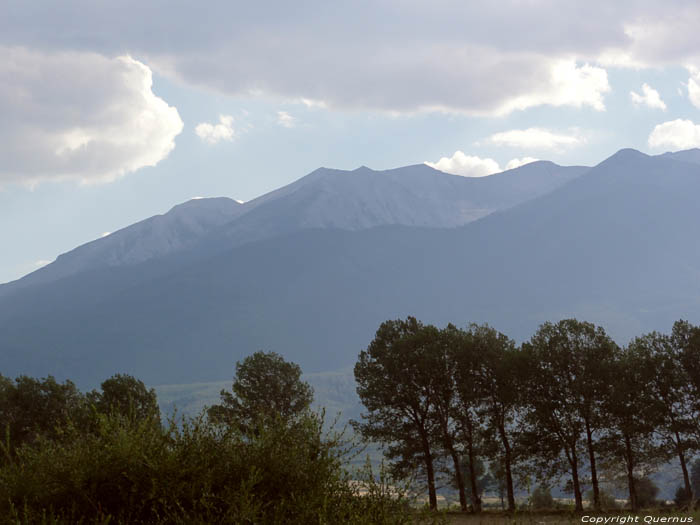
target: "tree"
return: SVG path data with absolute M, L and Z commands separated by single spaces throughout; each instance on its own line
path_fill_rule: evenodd
M 592 324 L 574 319 L 565 319 L 555 324 L 544 323 L 524 348 L 530 367 L 528 374 L 538 380 L 528 382 L 523 389 L 528 410 L 526 419 L 534 433 L 533 449 L 549 467 L 560 465 L 571 474 L 576 510 L 583 510 L 583 498 L 580 476 L 586 450 L 590 467 L 594 509 L 601 510 L 595 450 L 594 433 L 603 426 L 601 408 L 604 397 L 612 382 L 609 372 L 617 347 L 603 329 Z M 565 461 L 559 462 L 557 457 L 564 454 Z
M 468 472 L 471 491 L 470 499 L 475 513 L 481 512 L 482 507 L 481 494 L 483 489 L 479 482 L 479 476 L 484 473 L 479 471 L 479 466 L 483 467 L 483 462 L 479 458 L 484 437 L 480 422 L 479 411 L 483 402 L 484 396 L 480 388 L 479 373 L 481 366 L 479 348 L 470 332 L 448 325 L 443 332 L 449 343 L 451 360 L 453 364 L 453 379 L 457 405 L 455 415 L 455 421 L 459 439 L 464 447 L 462 472 Z
M 653 376 L 648 386 L 658 401 L 659 419 L 656 431 L 666 445 L 678 458 L 683 476 L 687 500 L 692 501 L 692 489 L 687 464 L 688 459 L 697 448 L 697 440 L 693 437 L 698 415 L 693 406 L 693 392 L 692 383 L 682 363 L 683 350 L 678 338 L 679 322 L 674 327 L 676 337 L 653 332 L 637 339 L 636 344 L 642 346 L 652 361 Z
M 355 428 L 367 439 L 374 440 L 389 446 L 387 455 L 393 459 L 399 459 L 399 464 L 423 467 L 427 480 L 430 509 L 437 509 L 437 500 L 435 480 L 435 447 L 434 438 L 436 431 L 433 413 L 434 409 L 435 375 L 430 369 L 432 357 L 438 343 L 434 327 L 425 327 L 412 316 L 404 320 L 387 321 L 381 324 L 367 350 L 361 352 L 354 369 L 358 395 L 368 412 L 362 415 L 362 422 L 354 422 Z
M 696 435 L 696 439 L 700 441 L 700 326 L 695 326 L 684 320 L 680 320 L 674 323 L 671 337 L 674 348 L 678 355 L 685 373 L 690 395 L 691 407 L 695 415 L 695 424 L 694 431 Z
M 639 476 L 643 476 L 660 461 L 667 459 L 666 451 L 653 438 L 662 418 L 663 404 L 654 394 L 649 387 L 655 374 L 653 358 L 644 342 L 637 338 L 619 354 L 611 369 L 616 382 L 607 394 L 604 405 L 609 424 L 605 434 L 601 441 L 601 448 L 609 460 L 622 462 L 628 487 L 630 507 L 635 512 L 640 506 L 635 479 Z
M 3 426 L 2 433 L 8 432 L 11 447 L 16 448 L 23 444 L 31 444 L 41 437 L 56 439 L 60 436 L 61 427 L 65 426 L 70 420 L 79 418 L 85 409 L 84 397 L 77 389 L 74 383 L 68 380 L 59 384 L 52 375 L 41 380 L 25 376 L 19 376 L 13 381 L 0 375 L 0 421 Z
M 691 475 L 690 473 L 692 492 L 694 494 L 700 494 L 700 459 L 696 459 L 691 466 Z
M 469 502 L 474 509 L 474 512 L 480 512 L 482 503 L 481 498 L 484 491 L 491 488 L 497 489 L 497 482 L 492 474 L 487 471 L 487 467 L 482 459 L 478 457 L 475 458 L 475 464 L 471 465 L 468 458 L 468 454 L 464 453 L 461 458 L 461 468 L 462 472 L 473 472 L 474 474 L 476 489 L 468 495 Z M 456 487 L 456 482 L 452 485 Z M 476 492 L 476 497 L 473 493 Z
M 427 370 L 433 374 L 431 379 L 433 404 L 433 417 L 435 421 L 438 435 L 436 441 L 440 442 L 446 454 L 451 458 L 454 471 L 454 480 L 457 487 L 462 511 L 467 511 L 467 502 L 463 472 L 462 468 L 463 464 L 459 448 L 460 430 L 460 411 L 464 408 L 460 402 L 455 378 L 456 366 L 455 356 L 463 346 L 463 332 L 450 324 L 445 329 L 438 331 L 435 327 L 427 326 L 423 328 L 427 345 L 431 350 L 427 356 L 425 365 Z M 473 508 L 478 513 L 481 509 L 480 499 L 473 480 L 472 485 L 472 496 Z M 472 454 L 467 461 L 471 479 L 474 480 L 472 463 L 474 459 Z
M 87 398 L 97 411 L 103 414 L 110 414 L 115 413 L 133 421 L 142 421 L 150 419 L 160 422 L 160 411 L 158 406 L 156 392 L 152 387 L 149 391 L 142 381 L 127 374 L 116 374 L 101 383 L 101 391 L 93 390 L 87 394 Z
M 514 442 L 517 438 L 517 429 L 516 415 L 521 403 L 520 385 L 523 380 L 522 356 L 511 339 L 487 325 L 478 325 L 472 324 L 469 330 L 474 355 L 480 355 L 472 377 L 481 399 L 478 415 L 486 420 L 487 426 L 495 436 L 490 442 L 496 445 L 491 452 L 492 458 L 497 459 L 503 467 L 505 484 L 509 511 L 515 511 L 515 502 L 512 467 L 516 459 Z
M 307 412 L 313 400 L 313 389 L 308 383 L 301 380 L 301 369 L 297 364 L 285 361 L 278 353 L 258 351 L 236 364 L 236 371 L 231 392 L 224 390 L 220 392 L 222 404 L 213 406 L 208 409 L 208 416 L 215 422 L 230 425 L 248 433 L 253 431 L 258 424 L 267 423 L 278 418 L 285 422 L 290 422 Z

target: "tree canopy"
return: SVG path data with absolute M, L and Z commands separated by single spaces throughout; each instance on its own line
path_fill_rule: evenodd
M 313 388 L 306 382 L 301 380 L 301 369 L 297 364 L 285 361 L 278 353 L 258 351 L 236 364 L 236 370 L 231 392 L 224 390 L 220 392 L 221 404 L 210 407 L 208 411 L 209 416 L 213 421 L 237 427 L 245 431 L 250 431 L 258 424 L 278 418 L 288 422 L 298 417 L 309 409 L 313 400 Z

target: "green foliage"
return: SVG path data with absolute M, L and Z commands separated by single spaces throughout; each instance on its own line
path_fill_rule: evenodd
M 476 458 L 473 465 L 476 482 L 476 493 L 480 499 L 484 491 L 491 488 L 495 488 L 497 483 L 492 473 L 488 472 L 483 460 L 480 458 Z M 462 472 L 470 472 L 471 468 L 468 457 L 462 455 L 461 460 Z M 471 505 L 474 505 L 473 495 L 467 492 L 467 497 Z M 454 487 L 457 485 L 453 479 L 452 486 Z
M 427 482 L 431 509 L 437 508 L 435 480 L 436 433 L 440 431 L 433 418 L 435 406 L 435 371 L 436 358 L 440 355 L 438 330 L 432 326 L 425 326 L 413 317 L 403 320 L 387 321 L 381 324 L 367 350 L 360 353 L 354 370 L 358 394 L 368 413 L 362 415 L 363 422 L 354 422 L 355 428 L 367 439 L 378 441 L 386 445 L 388 457 L 396 460 L 393 471 L 405 473 L 419 471 L 424 472 Z
M 321 417 L 308 414 L 289 425 L 281 419 L 269 422 L 253 437 L 245 437 L 235 430 L 211 424 L 202 416 L 165 429 L 112 412 L 108 415 L 99 414 L 97 432 L 86 432 L 69 425 L 64 431 L 68 439 L 59 441 L 41 438 L 32 446 L 20 446 L 14 459 L 0 468 L 0 516 L 15 516 L 17 523 L 39 523 L 47 515 L 52 523 L 173 523 L 177 524 L 232 523 L 409 523 L 414 516 L 403 495 L 390 488 L 392 483 L 382 474 L 376 481 L 370 469 L 355 484 L 341 467 L 345 441 L 335 433 L 323 433 Z M 365 495 L 361 495 L 358 486 L 363 486 Z
M 503 470 L 503 479 L 509 511 L 515 511 L 515 500 L 512 468 L 518 460 L 518 451 L 520 447 L 516 418 L 522 403 L 522 385 L 529 380 L 527 376 L 528 369 L 522 353 L 517 349 L 513 340 L 488 325 L 476 325 L 472 324 L 468 332 L 471 343 L 471 356 L 478 356 L 473 364 L 472 379 L 475 383 L 480 402 L 477 413 L 484 423 L 486 440 L 490 447 L 485 450 L 486 454 L 501 465 Z
M 600 327 L 573 319 L 565 319 L 555 324 L 543 323 L 528 344 L 523 345 L 529 371 L 528 375 L 538 380 L 525 383 L 523 389 L 524 420 L 527 424 L 528 456 L 535 459 L 540 475 L 551 478 L 565 473 L 570 476 L 577 510 L 582 510 L 581 468 L 586 458 L 591 459 L 593 484 L 597 486 L 594 433 L 603 427 L 605 418 L 602 403 L 613 382 L 611 375 L 612 364 L 618 350 L 617 346 Z
M 538 485 L 532 493 L 529 500 L 530 507 L 535 510 L 552 509 L 555 507 L 555 501 L 551 494 L 550 488 L 544 485 Z
M 259 351 L 236 363 L 236 372 L 231 392 L 221 390 L 221 404 L 209 408 L 208 415 L 215 422 L 231 426 L 236 426 L 244 430 L 250 430 L 262 420 L 273 420 L 280 417 L 285 421 L 290 421 L 300 416 L 308 410 L 313 400 L 313 391 L 309 384 L 301 380 L 301 370 L 298 365 L 286 361 L 276 353 Z
M 678 486 L 674 495 L 674 503 L 679 507 L 685 507 L 691 502 L 691 498 L 684 486 Z
M 649 471 L 668 458 L 672 452 L 655 438 L 655 432 L 662 423 L 664 407 L 663 401 L 657 397 L 651 388 L 656 373 L 654 356 L 645 339 L 637 338 L 621 352 L 611 366 L 611 370 L 616 379 L 613 386 L 608 392 L 604 400 L 604 409 L 608 417 L 608 422 L 600 443 L 601 452 L 605 455 L 612 471 L 622 474 L 626 477 L 631 509 L 636 510 L 641 507 L 643 497 L 639 497 L 634 480 L 640 471 Z
M 599 494 L 600 499 L 601 503 L 602 509 L 607 510 L 614 510 L 619 508 L 619 505 L 614 495 L 607 492 L 602 489 Z M 592 493 L 590 497 L 592 499 Z
M 43 437 L 55 439 L 59 437 L 59 428 L 71 419 L 80 420 L 85 417 L 84 397 L 70 380 L 59 384 L 51 375 L 41 380 L 25 376 L 19 376 L 13 381 L 0 375 L 0 423 L 6 448 L 13 449 L 23 444 L 32 443 Z M 5 453 L 11 453 L 10 449 Z
M 647 477 L 640 478 L 635 478 L 635 481 L 634 481 L 637 499 L 637 503 L 640 508 L 648 508 L 657 504 L 657 496 L 660 489 Z
M 149 419 L 160 420 L 160 414 L 155 389 L 147 389 L 143 382 L 127 374 L 116 374 L 101 383 L 101 391 L 94 390 L 86 394 L 87 401 L 94 406 L 97 411 L 103 414 L 116 413 L 135 420 L 145 420 Z

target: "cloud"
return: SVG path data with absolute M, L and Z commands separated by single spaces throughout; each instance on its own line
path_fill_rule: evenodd
M 518 95 L 506 100 L 497 111 L 498 114 L 507 114 L 515 110 L 523 110 L 531 107 L 544 105 L 581 107 L 588 106 L 598 111 L 605 111 L 603 95 L 611 90 L 605 69 L 588 65 L 577 66 L 575 62 L 570 60 L 562 60 L 550 64 L 549 81 L 531 92 Z
M 673 150 L 680 150 L 700 147 L 700 126 L 689 120 L 676 119 L 676 120 L 665 122 L 656 126 L 649 136 L 648 141 L 649 146 L 653 148 L 665 148 Z
M 532 157 L 524 157 L 522 158 L 515 158 L 510 160 L 506 165 L 505 170 L 509 170 L 514 169 L 527 164 L 540 160 Z
M 467 155 L 459 150 L 454 153 L 452 157 L 442 157 L 438 162 L 425 162 L 426 165 L 443 172 L 467 177 L 482 177 L 508 170 L 513 169 L 540 160 L 532 157 L 515 158 L 510 160 L 506 165 L 505 169 L 501 168 L 497 162 L 490 158 L 483 158 Z
M 682 2 L 670 9 L 665 8 L 660 4 L 655 6 L 652 2 L 629 12 L 621 25 L 628 40 L 624 45 L 627 54 L 644 67 L 655 67 L 667 65 L 683 65 L 697 63 L 700 58 L 700 48 L 697 38 L 697 28 L 700 23 L 700 10 L 695 2 Z
M 490 136 L 486 141 L 496 145 L 522 149 L 549 150 L 553 150 L 580 145 L 584 141 L 580 137 L 573 135 L 566 135 L 554 132 L 541 128 L 529 128 L 525 129 L 516 129 L 497 133 Z
M 635 105 L 645 105 L 651 108 L 660 109 L 665 111 L 667 107 L 656 90 L 650 87 L 647 83 L 642 84 L 642 95 L 630 90 L 630 95 L 631 99 Z
M 296 118 L 291 115 L 285 111 L 278 111 L 277 113 L 278 119 L 277 117 L 277 122 L 280 126 L 288 128 L 293 128 L 296 124 Z
M 469 156 L 459 150 L 454 153 L 452 157 L 442 157 L 438 162 L 425 162 L 428 166 L 446 173 L 468 177 L 481 177 L 502 171 L 496 161 L 490 158 L 482 158 L 475 156 Z
M 197 124 L 195 131 L 196 135 L 209 144 L 215 144 L 223 140 L 228 141 L 232 141 L 234 137 L 234 130 L 232 126 L 233 122 L 233 117 L 229 115 L 219 115 L 219 124 L 212 124 L 204 122 Z
M 700 108 L 700 70 L 694 67 L 688 67 L 690 75 L 687 86 L 689 99 L 696 108 Z
M 669 5 L 653 0 L 593 0 L 586 2 L 547 0 L 504 0 L 492 3 L 439 0 L 430 4 L 413 1 L 351 2 L 326 10 L 323 1 L 262 3 L 241 9 L 237 2 L 211 1 L 203 8 L 196 4 L 152 1 L 123 0 L 115 10 L 101 2 L 65 0 L 59 9 L 37 10 L 31 2 L 16 2 L 0 11 L 0 45 L 4 42 L 39 49 L 89 50 L 112 56 L 126 49 L 143 59 L 160 74 L 198 87 L 233 95 L 259 95 L 286 101 L 304 101 L 330 109 L 365 109 L 391 112 L 444 111 L 481 115 L 497 115 L 541 105 L 603 109 L 609 88 L 606 67 L 682 66 L 700 63 L 700 43 L 697 38 L 700 10 L 695 2 L 681 1 Z M 391 31 L 386 31 L 386 20 L 392 20 Z
M 34 184 L 46 180 L 75 180 L 85 183 L 109 182 L 125 174 L 147 166 L 154 166 L 168 155 L 175 146 L 174 139 L 182 130 L 183 124 L 177 110 L 153 93 L 151 69 L 128 55 L 111 58 L 88 52 L 44 52 L 15 47 L 0 47 L 0 168 L 0 182 L 19 182 Z

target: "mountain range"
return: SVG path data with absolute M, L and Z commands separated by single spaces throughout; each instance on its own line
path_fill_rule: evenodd
M 695 201 L 700 192 L 700 149 L 654 156 L 623 149 L 594 167 L 563 167 L 544 160 L 480 179 L 445 174 L 422 164 L 378 172 L 362 167 L 350 172 L 321 168 L 285 187 L 243 204 L 225 198 L 192 200 L 60 256 L 53 263 L 17 281 L 0 286 L 0 370 L 4 374 L 57 375 L 90 387 L 116 372 L 129 372 L 154 385 L 230 379 L 235 361 L 259 349 L 275 350 L 311 373 L 351 366 L 383 320 L 411 315 L 435 324 L 486 322 L 517 339 L 527 339 L 542 322 L 572 316 L 602 324 L 620 343 L 649 330 L 667 330 L 678 317 L 696 322 L 700 316 L 700 244 L 694 231 L 700 217 Z

